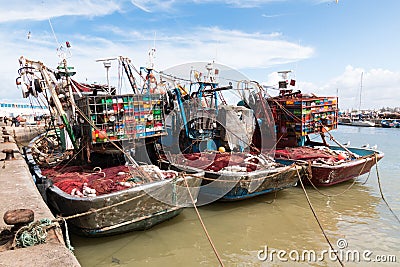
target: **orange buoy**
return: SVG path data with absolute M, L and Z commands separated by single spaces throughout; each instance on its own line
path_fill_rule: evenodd
M 338 159 L 340 160 L 344 160 L 348 157 L 343 153 L 339 153 L 338 155 Z

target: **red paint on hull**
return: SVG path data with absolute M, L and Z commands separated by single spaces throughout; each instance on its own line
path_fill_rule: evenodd
M 316 186 L 329 186 L 350 180 L 364 174 L 369 172 L 376 162 L 383 158 L 383 154 L 376 154 L 378 156 L 372 155 L 358 159 L 338 165 L 328 165 L 322 164 L 319 166 L 315 164 L 311 165 L 311 173 L 312 171 L 311 183 Z M 303 178 L 304 182 L 310 183 L 310 182 L 307 178 Z

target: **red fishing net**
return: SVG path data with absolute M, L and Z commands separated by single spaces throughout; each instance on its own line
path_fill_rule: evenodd
M 333 162 L 338 161 L 337 155 L 334 154 L 324 150 L 308 147 L 297 147 L 289 148 L 290 147 L 283 149 L 275 151 L 275 157 L 278 158 L 284 159 L 301 160 L 320 160 L 331 161 Z
M 100 195 L 118 191 L 134 186 L 136 184 L 140 184 L 143 182 L 139 177 L 141 176 L 134 170 L 127 167 L 129 166 L 119 166 L 102 169 L 98 168 L 93 169 L 88 167 L 78 166 L 72 166 L 68 167 L 56 167 L 42 170 L 42 174 L 53 181 L 54 185 L 69 194 L 78 196 L 83 196 L 85 186 L 90 189 L 95 189 L 95 194 Z M 80 195 L 78 191 L 83 194 Z M 125 182 L 129 181 L 129 183 Z

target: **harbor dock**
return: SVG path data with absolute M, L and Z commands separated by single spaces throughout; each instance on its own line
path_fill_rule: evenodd
M 12 127 L 1 124 L 3 130 L 0 141 L 0 182 L 1 186 L 0 203 L 0 211 L 1 215 L 0 224 L 0 231 L 11 228 L 3 219 L 3 214 L 10 210 L 27 209 L 34 211 L 34 221 L 45 219 L 55 220 L 53 215 L 42 198 L 36 187 L 25 161 L 16 142 L 24 142 L 39 134 L 41 129 L 37 127 L 28 126 L 22 127 Z M 70 250 L 65 245 L 62 232 L 60 227 L 56 222 L 56 225 L 48 229 L 47 235 L 45 243 L 22 248 L 9 249 L 11 246 L 11 242 L 4 244 L 4 242 L 0 243 L 0 266 L 80 266 L 78 261 Z

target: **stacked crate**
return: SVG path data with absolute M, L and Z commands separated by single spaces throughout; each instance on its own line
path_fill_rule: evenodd
M 295 134 L 297 138 L 317 133 L 322 131 L 336 129 L 338 124 L 338 110 L 337 97 L 281 97 L 279 98 L 270 99 L 268 102 L 272 109 L 275 121 L 277 136 L 278 138 L 288 132 L 288 129 Z
M 115 140 L 129 140 L 148 137 L 153 137 L 162 135 L 166 133 L 164 122 L 163 109 L 163 99 L 161 94 L 127 94 L 125 95 L 112 95 L 84 96 L 77 101 L 78 107 L 84 112 L 86 117 L 90 119 L 90 123 L 84 122 L 84 133 L 92 137 L 92 143 L 102 143 Z

